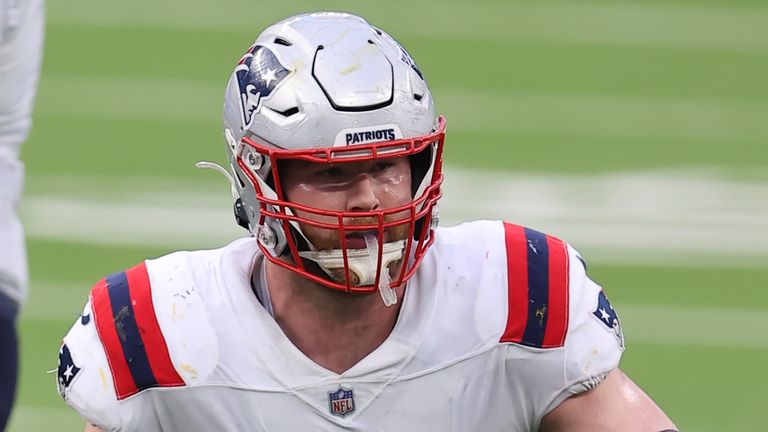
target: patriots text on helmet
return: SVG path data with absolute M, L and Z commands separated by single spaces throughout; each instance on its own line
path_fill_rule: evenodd
M 394 128 L 384 129 L 371 131 L 346 133 L 345 137 L 347 145 L 361 143 L 376 141 L 391 140 L 397 139 Z

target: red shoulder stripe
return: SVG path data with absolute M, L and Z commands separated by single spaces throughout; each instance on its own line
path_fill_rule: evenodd
M 549 255 L 549 280 L 548 321 L 542 345 L 543 348 L 558 347 L 564 345 L 568 326 L 569 306 L 569 257 L 566 243 L 552 236 L 547 236 Z
M 126 271 L 135 319 L 144 344 L 151 369 L 158 386 L 183 386 L 184 382 L 174 367 L 163 335 L 156 316 L 152 299 L 151 286 L 145 262 Z
M 133 379 L 114 323 L 111 303 L 106 279 L 102 279 L 92 288 L 90 296 L 94 320 L 98 335 L 106 354 L 115 389 L 118 399 L 123 395 L 135 394 L 138 390 Z
M 505 241 L 507 256 L 508 300 L 508 311 L 506 327 L 499 342 L 509 342 L 537 348 L 556 348 L 564 345 L 568 324 L 568 265 L 568 253 L 566 243 L 556 238 L 522 226 L 504 223 Z
M 523 226 L 506 223 L 504 225 L 507 259 L 508 291 L 508 312 L 506 329 L 500 341 L 518 343 L 522 341 L 527 322 L 528 310 L 528 280 L 526 238 Z

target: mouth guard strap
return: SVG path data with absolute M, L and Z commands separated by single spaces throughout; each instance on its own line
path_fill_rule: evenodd
M 390 287 L 390 278 L 389 269 L 385 264 L 382 257 L 382 267 L 380 270 L 379 282 L 378 286 L 380 294 L 385 306 L 389 307 L 397 303 L 397 295 L 396 290 Z M 376 269 L 379 245 L 377 238 L 371 234 L 365 234 L 364 238 L 368 252 L 368 256 L 372 267 Z

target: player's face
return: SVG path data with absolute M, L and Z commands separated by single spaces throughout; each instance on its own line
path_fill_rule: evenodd
M 288 201 L 319 209 L 350 212 L 365 212 L 390 209 L 409 203 L 411 199 L 411 172 L 409 160 L 401 157 L 371 161 L 332 164 L 301 161 L 285 161 L 281 168 L 281 174 L 283 190 Z M 341 248 L 341 242 L 337 231 L 323 229 L 303 224 L 302 230 L 313 244 L 320 250 Z M 408 229 L 407 224 L 385 230 L 385 242 L 404 239 Z M 361 249 L 366 247 L 362 233 L 352 231 L 344 239 L 348 248 Z M 337 224 L 337 219 L 332 216 L 321 216 L 296 210 L 297 216 L 314 221 Z M 368 225 L 378 223 L 374 218 L 346 218 L 345 225 Z M 388 216 L 386 222 L 407 217 L 407 212 Z
M 294 160 L 285 161 L 281 163 L 280 169 L 283 191 L 288 201 L 319 209 L 349 212 L 365 212 L 391 209 L 411 202 L 411 169 L 409 160 L 404 157 L 369 161 L 328 164 Z M 348 249 L 366 249 L 365 232 L 355 231 L 348 231 L 342 240 L 337 230 L 328 230 L 301 223 L 302 231 L 315 247 L 321 250 L 339 249 L 344 241 Z M 408 234 L 409 224 L 403 224 L 384 230 L 384 243 L 405 239 Z M 295 209 L 296 215 L 309 220 L 332 224 L 339 223 L 335 217 L 318 215 Z M 354 225 L 369 225 L 378 223 L 375 218 L 362 217 L 344 219 L 345 226 Z M 385 222 L 408 218 L 408 211 L 386 216 Z

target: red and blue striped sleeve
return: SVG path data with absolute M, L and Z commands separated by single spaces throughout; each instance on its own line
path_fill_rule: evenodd
M 96 284 L 91 291 L 91 300 L 97 332 L 105 351 L 113 379 L 117 399 L 121 400 L 153 387 L 176 387 L 186 385 L 173 365 L 166 341 L 155 314 L 150 281 L 146 265 L 143 263 L 128 270 L 110 275 Z
M 536 348 L 555 348 L 564 346 L 568 326 L 569 302 L 569 262 L 567 244 L 552 236 L 514 224 L 504 223 L 504 230 L 507 259 L 508 291 L 508 312 L 505 330 L 499 342 L 514 343 Z

